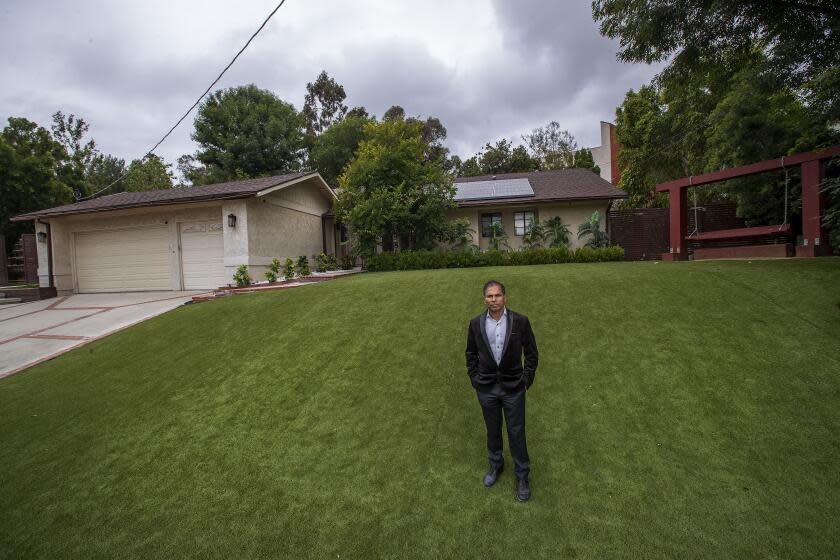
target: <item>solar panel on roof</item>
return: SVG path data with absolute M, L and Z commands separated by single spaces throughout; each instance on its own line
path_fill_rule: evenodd
M 503 179 L 497 180 L 456 183 L 456 193 L 454 198 L 456 201 L 486 199 L 523 197 L 534 196 L 534 192 L 528 179 L 522 178 L 516 179 Z

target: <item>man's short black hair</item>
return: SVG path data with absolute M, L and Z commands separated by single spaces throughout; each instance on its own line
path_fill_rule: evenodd
M 488 280 L 485 284 L 483 290 L 483 294 L 486 294 L 486 291 L 489 287 L 494 286 L 498 286 L 501 290 L 503 295 L 506 295 L 506 290 L 504 284 L 498 281 L 494 280 Z

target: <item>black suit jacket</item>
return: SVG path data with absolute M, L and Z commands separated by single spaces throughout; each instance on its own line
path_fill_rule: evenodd
M 538 363 L 538 351 L 534 335 L 527 317 L 508 309 L 508 320 L 506 338 L 500 363 L 496 364 L 485 329 L 486 311 L 470 321 L 465 355 L 468 374 L 474 387 L 478 390 L 488 388 L 497 382 L 501 382 L 504 388 L 509 391 L 521 390 L 523 384 L 526 389 L 533 384 Z

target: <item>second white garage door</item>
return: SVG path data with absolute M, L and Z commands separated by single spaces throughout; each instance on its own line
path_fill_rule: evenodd
M 155 226 L 132 229 L 89 232 L 80 232 L 75 234 L 75 248 L 76 278 L 78 291 L 82 293 L 103 292 L 172 290 L 169 236 L 168 226 Z
M 184 290 L 207 289 L 213 289 L 223 286 L 225 282 L 223 229 L 221 222 L 179 223 L 181 240 L 181 255 Z

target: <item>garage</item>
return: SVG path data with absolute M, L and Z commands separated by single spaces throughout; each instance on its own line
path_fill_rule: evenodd
M 224 248 L 223 227 L 221 222 L 179 223 L 183 285 L 184 290 L 213 289 L 225 285 Z
M 299 172 L 282 175 L 207 185 L 197 188 L 179 188 L 120 192 L 12 217 L 13 222 L 34 221 L 38 259 L 39 286 L 55 289 L 56 294 L 146 291 L 207 291 L 231 285 L 237 266 L 246 265 L 254 281 L 262 280 L 273 259 L 282 259 L 340 250 L 330 212 L 336 197 L 335 193 L 317 172 Z
M 172 281 L 169 236 L 168 225 L 138 228 L 88 232 L 76 232 L 75 237 L 75 265 L 77 289 L 81 293 L 166 290 L 172 290 Z

